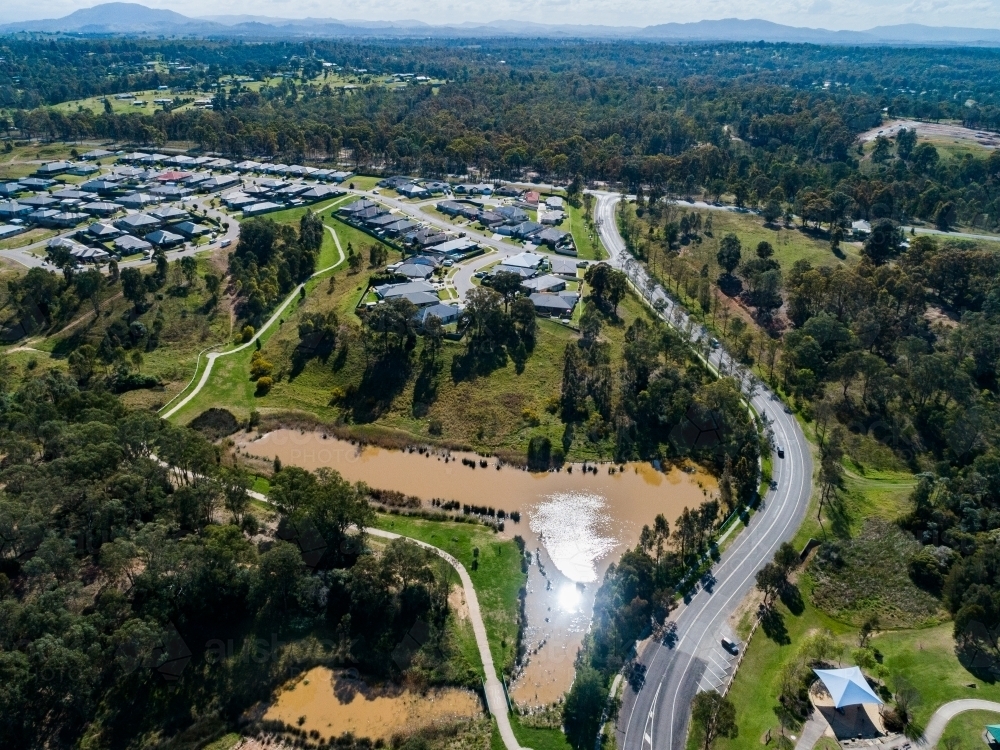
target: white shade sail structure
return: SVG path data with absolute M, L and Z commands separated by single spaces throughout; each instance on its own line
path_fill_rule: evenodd
M 835 708 L 861 704 L 884 704 L 871 688 L 859 668 L 855 666 L 847 668 L 830 670 L 815 669 L 814 671 L 832 696 Z

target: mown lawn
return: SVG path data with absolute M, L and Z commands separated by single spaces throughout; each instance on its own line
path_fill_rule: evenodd
M 958 715 L 949 722 L 939 743 L 939 747 L 955 750 L 981 750 L 985 747 L 982 738 L 986 725 L 1000 724 L 1000 713 L 985 711 L 968 711 Z
M 584 211 L 582 208 L 577 208 L 566 203 L 566 207 L 569 213 L 569 229 L 573 237 L 580 259 L 595 260 L 601 260 L 608 257 L 596 233 L 592 233 L 586 223 Z

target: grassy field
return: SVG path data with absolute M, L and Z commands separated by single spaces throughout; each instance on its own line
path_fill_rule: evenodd
M 608 256 L 597 235 L 591 232 L 586 223 L 583 209 L 575 208 L 567 203 L 566 206 L 569 212 L 569 230 L 573 236 L 574 242 L 577 248 L 579 259 L 602 260 Z
M 28 229 L 28 231 L 5 240 L 0 241 L 0 249 L 15 249 L 39 242 L 50 238 L 56 235 L 57 231 L 49 229 L 39 228 Z
M 353 186 L 352 189 L 363 190 L 370 190 L 378 185 L 376 184 L 383 178 L 375 176 L 369 176 L 355 175 L 346 181 L 349 186 Z
M 982 737 L 986 725 L 1000 724 L 1000 713 L 985 711 L 968 711 L 958 715 L 949 722 L 938 746 L 952 750 L 982 750 L 984 744 Z
M 279 325 L 261 337 L 263 355 L 275 366 L 276 382 L 268 396 L 258 397 L 249 375 L 250 350 L 218 359 L 209 383 L 178 416 L 184 423 L 211 406 L 223 406 L 244 420 L 254 408 L 265 414 L 302 413 L 325 422 L 341 421 L 418 435 L 429 436 L 431 425 L 440 425 L 442 438 L 486 450 L 508 449 L 522 452 L 532 434 L 546 434 L 555 444 L 562 440 L 565 425 L 545 408 L 560 394 L 563 349 L 577 334 L 559 323 L 540 319 L 537 345 L 521 369 L 509 359 L 487 374 L 477 376 L 464 373 L 460 367 L 466 344 L 445 341 L 436 361 L 431 364 L 412 355 L 406 377 L 395 392 L 375 394 L 384 402 L 376 409 L 359 408 L 352 403 L 350 410 L 330 403 L 335 388 L 364 387 L 367 362 L 354 309 L 364 293 L 369 271 L 353 274 L 341 267 L 330 280 L 309 282 L 306 299 L 293 301 Z M 341 341 L 348 345 L 324 361 L 318 358 L 296 361 L 297 319 L 302 312 L 324 311 L 335 310 L 342 325 Z M 605 327 L 604 336 L 617 351 L 623 345 L 625 326 L 643 312 L 638 300 L 629 296 L 621 305 L 621 321 Z M 323 211 L 323 221 L 334 228 L 345 250 L 350 242 L 358 252 L 376 240 L 338 221 Z M 611 446 L 589 442 L 584 435 L 574 435 L 569 453 L 575 459 L 608 457 Z M 300 210 L 273 214 L 274 218 L 297 222 Z M 323 257 L 334 251 L 326 243 Z M 391 251 L 390 260 L 399 257 Z
M 774 256 L 786 274 L 797 260 L 807 260 L 814 266 L 833 266 L 854 262 L 858 259 L 860 247 L 849 243 L 842 244 L 843 258 L 836 257 L 830 249 L 828 238 L 824 235 L 814 235 L 797 228 L 792 229 L 778 228 L 778 225 L 765 226 L 762 219 L 755 214 L 730 211 L 713 211 L 693 209 L 687 213 L 701 213 L 703 223 L 710 213 L 713 224 L 713 238 L 705 237 L 700 245 L 693 243 L 682 249 L 682 255 L 689 255 L 699 263 L 709 263 L 710 277 L 715 278 L 719 271 L 715 257 L 718 250 L 718 243 L 728 233 L 733 232 L 741 239 L 743 260 L 752 258 L 757 244 L 762 241 L 770 242 L 775 252 Z M 677 208 L 684 210 L 683 204 Z
M 403 516 L 379 515 L 376 522 L 378 528 L 412 537 L 441 548 L 459 560 L 467 570 L 476 590 L 495 666 L 501 673 L 508 673 L 516 659 L 518 593 L 528 578 L 521 570 L 521 554 L 514 541 L 500 539 L 489 527 L 476 524 L 431 521 Z
M 119 320 L 129 325 L 137 320 L 149 330 L 160 325 L 159 344 L 154 348 L 143 352 L 140 373 L 154 375 L 164 384 L 163 390 L 137 390 L 122 394 L 122 400 L 127 404 L 142 408 L 162 404 L 187 383 L 194 369 L 198 353 L 207 346 L 231 336 L 229 315 L 223 304 L 209 305 L 209 297 L 200 278 L 208 271 L 219 273 L 217 262 L 208 251 L 197 256 L 199 278 L 191 289 L 184 286 L 174 268 L 168 275 L 168 281 L 162 291 L 148 297 L 148 306 L 138 317 L 132 313 L 131 306 L 122 296 L 118 287 L 110 287 L 102 305 L 100 317 L 94 320 L 90 304 L 81 305 L 71 322 L 60 331 L 33 336 L 16 343 L 13 347 L 27 347 L 35 351 L 14 353 L 36 359 L 36 373 L 52 367 L 64 368 L 66 357 L 79 346 L 86 344 L 98 348 L 108 327 Z M 141 270 L 152 270 L 152 265 L 146 265 Z

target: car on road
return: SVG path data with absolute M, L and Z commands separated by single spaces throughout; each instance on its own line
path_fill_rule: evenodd
M 781 446 L 777 446 L 776 448 L 776 452 L 779 458 L 783 459 L 785 456 L 785 452 L 783 447 Z
M 713 349 L 717 349 L 720 347 L 720 343 L 717 339 L 713 338 L 710 340 L 710 344 Z
M 728 652 L 734 655 L 738 654 L 739 650 L 738 645 L 733 641 L 725 637 L 721 639 L 722 647 Z
M 227 247 L 232 244 L 232 240 L 227 238 L 220 241 L 220 247 Z

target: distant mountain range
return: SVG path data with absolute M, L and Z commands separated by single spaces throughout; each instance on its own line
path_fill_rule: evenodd
M 670 23 L 643 27 L 586 25 L 540 24 L 514 20 L 438 25 L 411 20 L 389 22 L 327 19 L 290 19 L 248 15 L 193 18 L 168 10 L 149 8 L 140 4 L 114 2 L 78 10 L 62 18 L 21 22 L 0 25 L 0 35 L 23 32 L 218 38 L 334 38 L 338 37 L 455 38 L 538 38 L 629 39 L 647 41 L 754 41 L 854 45 L 957 45 L 1000 46 L 1000 30 L 951 27 L 933 27 L 916 24 L 881 26 L 864 31 L 834 31 L 818 28 L 793 27 L 758 19 L 731 19 L 709 20 L 692 23 Z

